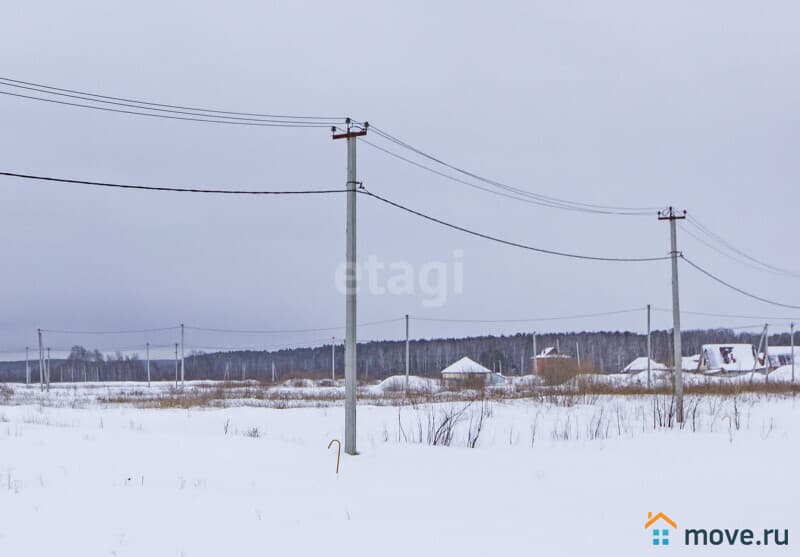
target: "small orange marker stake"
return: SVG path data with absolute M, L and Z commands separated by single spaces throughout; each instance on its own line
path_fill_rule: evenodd
M 328 446 L 328 450 L 332 447 L 335 442 L 338 446 L 337 453 L 336 473 L 338 476 L 340 464 L 341 447 L 341 443 L 338 439 L 335 439 L 331 440 Z

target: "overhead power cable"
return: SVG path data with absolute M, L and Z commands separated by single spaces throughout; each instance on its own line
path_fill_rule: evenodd
M 544 254 L 576 259 L 609 262 L 646 262 L 668 260 L 670 256 L 646 257 L 637 257 L 633 258 L 623 257 L 612 257 L 592 256 L 546 249 L 507 240 L 479 232 L 439 219 L 385 198 L 363 189 L 358 191 L 362 194 L 373 198 L 381 202 L 419 217 L 452 229 L 468 234 L 509 246 Z
M 694 311 L 687 311 L 682 309 L 681 314 L 700 316 L 723 318 L 746 319 L 755 319 L 785 322 L 791 322 L 799 319 L 796 317 L 766 316 L 756 315 L 734 314 Z M 667 313 L 672 313 L 673 309 L 669 308 L 652 307 L 652 311 Z
M 549 317 L 544 317 L 517 319 L 463 319 L 435 318 L 411 316 L 410 318 L 415 321 L 438 322 L 469 323 L 523 323 L 532 322 L 561 321 L 588 318 L 617 315 L 638 312 L 644 312 L 646 308 L 632 308 L 605 312 Z
M 539 194 L 482 176 L 445 161 L 406 142 L 371 124 L 370 130 L 381 137 L 422 157 L 438 164 L 455 172 L 517 196 L 525 197 L 535 200 L 546 206 L 566 210 L 593 213 L 635 216 L 650 215 L 657 211 L 659 207 L 626 207 L 580 202 Z M 408 160 L 396 154 L 388 153 L 408 162 Z M 422 165 L 416 165 L 427 170 L 432 170 Z
M 696 270 L 722 285 L 745 296 L 771 305 L 793 309 L 800 309 L 800 305 L 795 305 L 783 303 L 772 300 L 753 294 L 734 285 L 715 275 L 687 258 L 681 253 L 680 258 Z
M 609 262 L 645 262 L 667 260 L 670 256 L 628 258 L 622 257 L 606 257 L 577 254 L 546 249 L 507 240 L 462 227 L 431 216 L 363 189 L 356 191 L 393 207 L 446 227 L 502 244 L 539 253 L 576 259 Z M 0 171 L 0 176 L 6 176 L 18 178 L 81 185 L 115 188 L 188 193 L 216 194 L 273 195 L 317 194 L 346 193 L 347 189 L 269 191 L 190 188 L 159 187 L 105 182 L 99 182 L 32 175 Z
M 206 332 L 242 334 L 275 334 L 331 331 L 344 330 L 344 325 L 339 326 L 316 328 L 292 329 L 268 329 L 264 330 L 252 329 L 230 329 L 205 327 L 185 326 L 187 330 Z M 396 322 L 404 320 L 404 318 L 393 318 L 384 320 L 368 322 L 358 323 L 357 327 L 364 327 Z
M 0 94 L 4 95 L 57 104 L 101 111 L 166 119 L 220 124 L 261 127 L 319 128 L 328 128 L 331 124 L 323 122 L 292 122 L 288 121 L 272 123 L 267 121 L 242 121 L 227 119 L 210 115 L 206 117 L 183 116 L 154 113 L 105 107 L 45 98 L 4 91 L 0 91 Z
M 156 107 L 185 110 L 234 116 L 249 116 L 263 118 L 310 120 L 339 121 L 343 121 L 347 118 L 340 116 L 288 115 L 248 112 L 240 112 L 169 104 L 152 102 L 92 93 L 73 89 L 61 88 L 37 83 L 13 79 L 0 76 L 0 84 L 15 87 L 29 89 L 33 87 L 46 90 L 51 94 L 58 94 L 55 92 L 67 93 L 100 99 L 124 102 Z
M 757 270 L 764 271 L 779 275 L 795 278 L 800 278 L 800 273 L 772 265 L 748 254 L 733 244 L 711 230 L 697 219 L 689 215 L 685 221 L 692 226 L 711 241 L 716 243 L 724 249 L 716 248 L 684 228 L 685 232 L 711 249 L 724 256 L 741 264 Z
M 166 327 L 131 330 L 113 330 L 97 331 L 75 330 L 45 329 L 41 329 L 42 332 L 53 334 L 66 334 L 89 335 L 111 335 L 134 334 L 154 332 L 161 332 L 181 329 L 179 325 Z
M 81 180 L 42 176 L 0 171 L 0 176 L 5 176 L 24 179 L 101 187 L 154 191 L 160 191 L 186 193 L 219 194 L 248 195 L 293 195 L 316 194 L 346 193 L 348 189 L 322 189 L 300 190 L 252 190 L 230 189 L 186 188 L 155 186 L 150 186 Z

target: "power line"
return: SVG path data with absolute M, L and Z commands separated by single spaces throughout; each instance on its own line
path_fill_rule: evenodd
M 85 108 L 101 111 L 166 119 L 210 123 L 233 125 L 264 127 L 316 128 L 328 128 L 331 124 L 325 123 L 295 122 L 271 123 L 260 121 L 249 122 L 221 119 L 210 116 L 207 118 L 200 118 L 185 116 L 176 116 L 164 114 L 149 113 L 145 112 L 90 105 L 26 95 L 4 91 L 0 91 L 0 94 L 4 95 L 51 103 L 62 105 Z
M 19 87 L 23 85 L 51 90 L 50 93 L 56 95 L 51 91 L 56 91 L 64 93 L 69 93 L 97 98 L 158 107 L 212 113 L 223 115 L 244 116 L 250 116 L 262 118 L 273 118 L 288 119 L 309 120 L 344 121 L 346 117 L 334 116 L 285 115 L 245 112 L 241 112 L 176 105 L 152 102 L 92 93 L 78 90 L 57 87 L 31 82 L 13 79 L 4 77 L 0 77 L 0 84 L 8 86 Z
M 91 181 L 32 175 L 0 171 L 0 176 L 6 176 L 24 179 L 101 187 L 155 191 L 161 191 L 185 193 L 220 194 L 247 195 L 295 195 L 318 194 L 345 193 L 347 189 L 323 189 L 301 190 L 239 190 L 196 188 L 184 188 L 138 185 Z
M 414 321 L 440 322 L 469 323 L 520 323 L 535 322 L 558 321 L 607 316 L 638 312 L 643 312 L 645 308 L 632 308 L 605 312 L 583 314 L 562 316 L 519 319 L 459 319 L 437 318 L 431 318 L 411 316 Z
M 789 322 L 798 320 L 797 317 L 762 316 L 756 315 L 731 314 L 695 311 L 686 311 L 682 310 L 681 314 L 700 316 L 724 318 L 747 319 L 758 319 L 765 320 Z M 653 307 L 652 310 L 659 312 L 672 312 L 672 309 L 666 308 Z
M 698 231 L 725 248 L 748 261 L 742 261 L 723 251 L 711 246 L 684 228 L 684 231 L 711 249 L 722 255 L 751 268 L 776 274 L 796 278 L 800 278 L 800 273 L 775 266 L 749 255 L 711 230 L 694 217 L 688 215 L 687 222 L 696 228 Z
M 284 195 L 346 193 L 347 189 L 265 191 L 194 188 L 184 188 L 162 187 L 135 185 L 40 176 L 0 171 L 0 175 L 19 178 L 90 186 L 155 191 L 163 191 L 187 193 L 253 195 Z M 459 226 L 428 215 L 363 189 L 357 191 L 384 203 L 419 217 L 462 232 L 506 245 L 540 253 L 576 259 L 610 262 L 645 262 L 667 260 L 669 256 L 638 258 L 605 257 L 576 254 L 541 248 L 506 240 Z
M 284 329 L 280 330 L 276 329 L 267 330 L 245 329 L 231 329 L 189 326 L 187 325 L 185 329 L 204 332 L 228 333 L 239 334 L 273 334 L 296 333 L 334 331 L 343 329 L 344 326 L 327 327 L 317 328 L 293 329 Z M 356 326 L 362 327 L 371 326 L 402 321 L 405 318 L 394 318 L 383 320 L 360 323 Z
M 152 332 L 161 332 L 180 329 L 180 326 L 168 326 L 170 327 L 150 328 L 146 329 L 128 330 L 95 331 L 77 330 L 40 329 L 41 331 L 53 334 L 67 334 L 90 335 L 107 335 L 130 334 L 136 334 Z
M 509 246 L 545 254 L 576 259 L 609 262 L 646 262 L 667 260 L 670 256 L 632 258 L 591 256 L 558 251 L 541 248 L 503 239 L 476 231 L 444 221 L 385 198 L 366 190 L 362 189 L 359 192 L 391 206 L 419 217 L 441 225 L 461 232 Z
M 743 295 L 768 304 L 793 309 L 800 309 L 800 306 L 778 302 L 756 295 L 737 287 L 717 276 L 688 259 L 682 253 L 678 256 L 689 265 L 698 271 L 715 281 Z
M 537 200 L 548 206 L 559 209 L 593 213 L 635 216 L 648 215 L 656 211 L 658 207 L 628 207 L 604 205 L 589 203 L 579 202 L 538 194 L 497 181 L 466 170 L 447 162 L 408 143 L 395 137 L 374 125 L 369 128 L 383 138 L 420 156 L 445 167 L 458 173 L 516 195 L 526 197 Z M 430 169 L 421 165 L 416 165 L 429 170 Z

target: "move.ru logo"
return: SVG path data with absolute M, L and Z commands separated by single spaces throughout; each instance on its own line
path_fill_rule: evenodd
M 652 512 L 648 512 L 648 519 L 645 525 L 645 530 L 650 530 L 652 527 L 651 533 L 652 545 L 657 546 L 665 546 L 670 545 L 670 531 L 677 529 L 677 523 L 661 511 L 654 516 Z

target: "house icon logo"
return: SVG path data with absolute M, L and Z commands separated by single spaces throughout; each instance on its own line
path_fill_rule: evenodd
M 662 512 L 655 514 L 647 512 L 648 519 L 645 524 L 645 530 L 651 530 L 652 545 L 657 546 L 665 546 L 670 545 L 670 529 L 674 530 L 677 529 L 677 523 L 668 516 Z

